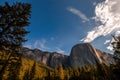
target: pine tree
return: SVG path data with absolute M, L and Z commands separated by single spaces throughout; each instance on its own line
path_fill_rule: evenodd
M 4 6 L 1 6 L 0 4 L 0 51 L 4 50 L 9 56 L 5 63 L 3 65 L 1 70 L 0 71 L 0 79 L 2 79 L 2 75 L 4 74 L 5 68 L 9 65 L 9 61 L 13 55 L 11 54 L 17 54 L 19 55 L 20 52 L 22 47 L 22 43 L 26 41 L 25 36 L 25 35 L 29 32 L 25 30 L 25 27 L 29 25 L 30 12 L 31 6 L 30 4 L 26 3 L 17 2 L 12 5 L 10 5 L 6 2 Z M 20 57 L 16 58 L 19 62 L 21 56 L 19 56 Z M 14 56 L 16 57 L 18 56 L 16 56 Z
M 120 64 L 120 36 L 113 36 L 113 37 L 115 41 L 113 42 L 112 43 L 114 51 L 114 58 L 117 63 Z
M 57 78 L 58 76 L 58 71 L 55 67 L 54 72 L 54 77 Z
M 115 75 L 116 79 L 117 80 L 119 80 L 120 78 L 119 73 L 120 75 L 120 35 L 118 36 L 113 36 L 113 37 L 115 41 L 112 43 L 114 52 L 114 58 L 116 62 L 116 65 L 113 66 L 116 68 L 113 68 L 113 74 Z
M 23 79 L 24 80 L 30 80 L 29 77 L 30 77 L 30 73 L 28 69 L 24 74 Z
M 59 71 L 58 69 L 59 73 L 59 78 L 62 80 L 64 79 L 64 71 L 61 63 L 59 66 Z
M 29 78 L 31 78 L 28 80 L 33 80 L 35 75 L 36 67 L 36 63 L 35 61 L 31 69 Z
M 20 47 L 21 49 L 22 43 L 26 41 L 25 37 L 24 39 L 25 35 L 29 32 L 25 30 L 25 27 L 29 25 L 30 12 L 31 6 L 30 4 L 18 2 L 13 4 L 14 5 L 10 5 L 6 2 L 4 6 L 0 6 L 0 46 L 1 44 L 0 50 L 9 50 L 9 52 L 14 53 L 16 53 L 17 52 L 18 54 Z

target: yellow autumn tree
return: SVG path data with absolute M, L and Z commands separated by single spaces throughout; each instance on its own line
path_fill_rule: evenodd
M 59 77 L 60 79 L 63 80 L 64 78 L 64 72 L 62 64 L 59 65 L 59 71 L 58 69 L 59 73 L 58 71 Z

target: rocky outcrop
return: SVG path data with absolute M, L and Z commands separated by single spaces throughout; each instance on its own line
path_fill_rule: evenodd
M 96 49 L 96 51 L 99 56 L 99 58 L 100 58 L 102 62 L 100 63 L 103 63 L 107 65 L 114 64 L 115 62 L 113 58 L 113 55 L 105 52 L 99 51 L 101 50 Z
M 37 49 L 32 50 L 27 48 L 23 48 L 22 51 L 23 55 L 29 58 L 39 61 L 41 63 L 51 67 L 58 68 L 61 63 L 64 67 L 67 67 L 69 62 L 68 60 L 68 56 L 67 55 L 59 54 L 61 53 L 52 52 L 54 53 L 48 52 L 42 52 L 41 50 Z
M 49 52 L 44 52 L 38 49 L 34 49 L 32 50 L 27 48 L 23 48 L 22 51 L 23 55 L 32 59 L 39 61 L 41 63 L 51 67 L 58 68 L 60 63 L 61 64 L 62 64 L 64 68 L 68 67 L 81 66 L 86 65 L 84 64 L 91 65 L 96 65 L 96 63 L 104 63 L 108 65 L 114 63 L 113 55 L 106 53 L 94 48 L 91 44 L 87 43 L 82 43 L 84 44 L 78 44 L 73 47 L 71 51 L 70 56 L 65 55 L 60 53 L 52 52 L 53 53 Z
M 85 43 L 81 44 L 78 44 L 76 45 L 72 48 L 69 60 L 70 60 L 70 64 L 72 67 L 75 66 L 82 66 L 86 64 L 89 65 L 96 65 L 98 63 L 104 63 L 108 65 L 112 63 L 114 63 L 114 59 L 111 57 L 114 57 L 110 54 L 108 54 L 99 50 L 95 49 L 90 43 Z
M 54 52 L 56 53 L 52 53 L 48 62 L 49 62 L 49 66 L 55 67 L 58 68 L 61 63 L 64 67 L 67 67 L 69 62 L 68 60 L 68 56 L 61 54 Z

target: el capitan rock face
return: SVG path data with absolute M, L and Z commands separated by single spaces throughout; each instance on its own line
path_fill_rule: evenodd
M 96 49 L 89 43 L 84 43 L 82 44 L 78 44 L 76 45 L 72 48 L 69 60 L 70 60 L 70 64 L 72 67 L 77 66 L 82 66 L 86 64 L 89 65 L 96 65 L 96 63 L 104 63 L 108 65 L 114 62 L 113 57 L 112 59 L 112 55 L 106 53 Z
M 85 64 L 91 65 L 95 65 L 97 60 L 97 62 L 101 62 L 100 61 L 97 57 L 97 55 L 95 55 L 95 50 L 94 49 L 90 44 L 86 43 L 84 44 L 78 44 L 73 47 L 71 51 L 70 58 L 69 57 L 70 61 L 70 65 L 73 67 L 74 66 L 80 66 L 78 65 L 83 66 Z
M 84 44 L 78 44 L 73 47 L 71 51 L 70 56 L 65 55 L 60 53 L 52 52 L 53 53 L 49 52 L 44 52 L 38 49 L 33 49 L 33 50 L 26 48 L 24 48 L 22 49 L 23 55 L 29 58 L 39 61 L 41 63 L 51 67 L 58 68 L 60 63 L 61 64 L 62 64 L 64 68 L 78 66 L 82 66 L 86 64 L 89 65 L 96 65 L 96 61 L 98 63 L 104 63 L 108 65 L 112 63 L 114 63 L 113 55 L 103 52 L 94 48 L 91 44 L 87 43 L 82 43 Z

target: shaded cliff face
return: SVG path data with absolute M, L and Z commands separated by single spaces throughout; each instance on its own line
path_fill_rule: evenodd
M 36 60 L 43 64 L 54 68 L 58 68 L 60 63 L 61 65 L 62 63 L 63 67 L 67 67 L 69 64 L 68 57 L 69 56 L 58 53 L 54 52 L 53 53 L 49 52 L 44 52 L 38 49 L 36 49 L 32 50 L 27 48 L 23 48 L 22 50 L 23 54 L 23 56 L 25 56 L 34 60 Z
M 62 64 L 64 68 L 71 67 L 77 66 L 75 67 L 86 65 L 84 64 L 91 65 L 96 65 L 96 63 L 104 63 L 108 65 L 114 63 L 113 55 L 109 54 L 106 53 L 96 49 L 90 44 L 88 43 L 84 43 L 82 44 L 78 44 L 73 47 L 71 51 L 70 56 L 69 56 L 62 54 L 54 52 L 53 53 L 49 52 L 44 52 L 38 49 L 33 49 L 33 50 L 26 48 L 24 48 L 22 49 L 23 55 L 29 58 L 39 61 L 41 63 L 51 67 L 58 68 L 60 63 L 61 64 Z
M 88 43 L 84 43 L 82 44 L 78 44 L 73 47 L 71 51 L 70 58 L 69 56 L 70 64 L 72 67 L 77 66 L 82 66 L 86 64 L 89 65 L 96 65 L 96 63 L 104 63 L 108 65 L 112 63 L 114 63 L 114 59 L 112 57 L 114 56 L 111 55 L 96 49 L 90 44 Z

